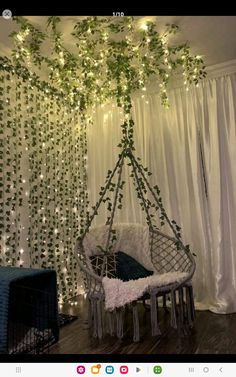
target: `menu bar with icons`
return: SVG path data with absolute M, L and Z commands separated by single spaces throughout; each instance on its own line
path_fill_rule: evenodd
M 224 364 L 214 363 L 147 363 L 84 363 L 79 363 L 4 363 L 0 364 L 0 376 L 15 377 L 40 377 L 52 374 L 55 377 L 83 377 L 91 377 L 95 376 L 102 377 L 140 377 L 144 376 L 151 377 L 178 377 L 226 377 L 236 376 L 236 363 L 226 363 Z

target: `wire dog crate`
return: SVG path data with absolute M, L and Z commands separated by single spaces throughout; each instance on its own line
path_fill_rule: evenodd
M 48 353 L 50 346 L 58 340 L 58 322 L 57 315 L 55 318 L 55 300 L 54 295 L 39 289 L 31 288 L 27 286 L 15 284 L 12 284 L 10 297 L 9 308 L 8 331 L 8 353 L 13 354 L 33 354 Z

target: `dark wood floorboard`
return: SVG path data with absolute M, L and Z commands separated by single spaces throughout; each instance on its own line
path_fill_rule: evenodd
M 107 335 L 100 341 L 93 338 L 87 324 L 87 302 L 81 297 L 77 298 L 78 306 L 65 305 L 62 309 L 63 313 L 78 315 L 78 320 L 66 325 L 61 329 L 59 342 L 50 348 L 50 354 L 236 354 L 236 314 L 222 315 L 212 313 L 208 311 L 197 311 L 194 328 L 189 331 L 177 330 L 173 329 L 170 325 L 170 314 L 161 309 L 159 313 L 159 321 L 162 334 L 161 336 L 152 337 L 150 329 L 150 312 L 145 310 L 141 304 L 139 310 L 141 327 L 140 331 L 142 339 L 137 343 L 132 342 L 132 328 L 131 313 L 127 314 L 124 338 L 120 340 L 115 337 Z

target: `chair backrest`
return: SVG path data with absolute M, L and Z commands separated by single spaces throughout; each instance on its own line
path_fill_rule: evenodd
M 108 234 L 108 226 L 104 225 L 93 228 L 90 231 L 84 238 L 80 251 L 75 251 L 82 256 L 83 263 L 87 270 L 100 277 L 103 267 L 103 276 L 116 277 L 116 261 L 115 252 L 120 251 L 125 252 L 136 259 L 145 267 L 149 270 L 155 270 L 159 273 L 173 272 L 174 271 L 187 272 L 193 276 L 195 268 L 195 263 L 192 255 L 183 248 L 177 249 L 176 241 L 173 237 L 168 236 L 157 230 L 151 230 L 146 226 L 134 223 L 134 224 L 123 223 L 121 224 L 115 224 L 113 228 L 116 230 L 117 239 L 114 243 L 112 253 L 105 256 L 97 246 L 105 247 Z
M 178 271 L 181 272 L 186 272 L 192 275 L 195 269 L 195 262 L 193 257 L 191 253 L 187 251 L 184 247 L 177 248 L 176 243 L 176 239 L 164 234 L 158 230 L 150 231 L 150 241 L 151 255 L 152 261 L 158 273 L 162 273 Z
M 116 253 L 118 251 L 122 251 L 134 258 L 146 268 L 146 269 L 153 270 L 153 266 L 151 262 L 150 246 L 149 233 L 149 227 L 141 224 L 135 223 L 118 223 L 114 224 L 113 228 L 116 232 L 116 239 L 113 244 L 112 253 Z M 86 256 L 90 257 L 98 255 L 100 259 L 102 254 L 99 246 L 105 248 L 108 235 L 109 226 L 103 225 L 91 229 L 89 233 L 84 237 L 83 244 L 84 251 Z M 108 264 L 111 260 L 108 257 Z M 98 260 L 98 266 L 100 263 Z

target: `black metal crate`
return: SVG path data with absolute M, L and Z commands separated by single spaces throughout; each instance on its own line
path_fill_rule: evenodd
M 57 300 L 55 293 L 47 291 L 47 285 L 44 286 L 45 281 L 41 277 L 34 280 L 33 288 L 30 285 L 30 280 L 20 281 L 20 283 L 15 282 L 11 284 L 9 300 L 8 323 L 8 354 L 32 354 L 49 353 L 49 347 L 58 340 L 59 334 Z

